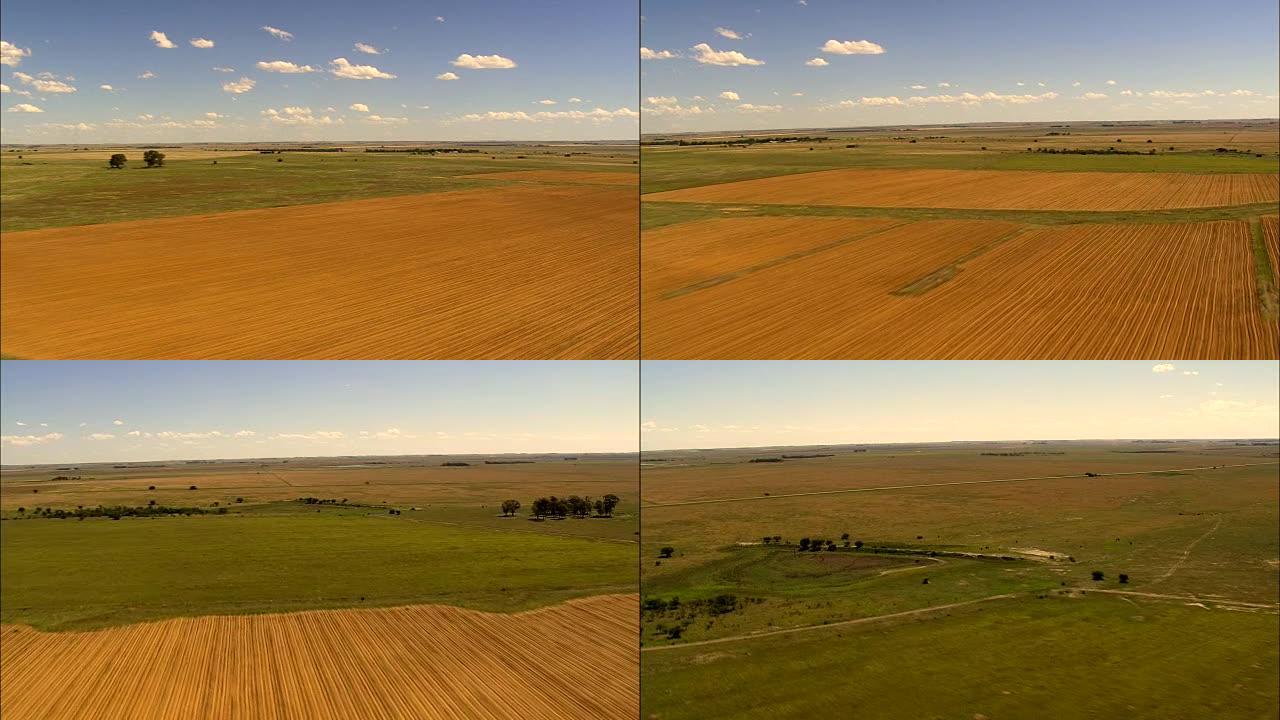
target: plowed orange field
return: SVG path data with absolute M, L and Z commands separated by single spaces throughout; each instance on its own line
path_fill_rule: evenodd
M 1147 225 L 1087 225 L 1009 232 L 1009 224 L 978 221 L 939 221 L 907 225 L 695 291 L 665 297 L 646 283 L 643 354 L 648 358 L 763 359 L 1020 359 L 1273 358 L 1278 354 L 1276 327 L 1262 317 L 1256 292 L 1249 230 L 1247 222 Z M 755 219 L 721 220 L 718 227 L 676 226 L 645 234 L 645 246 L 664 233 L 749 238 Z M 782 222 L 821 235 L 837 219 L 775 218 L 764 232 L 776 235 Z M 949 266 L 957 269 L 935 286 L 912 294 L 892 294 Z M 955 265 L 967 252 L 991 244 L 979 256 Z
M 283 720 L 287 718 L 373 720 L 397 718 L 491 720 L 519 718 L 632 719 L 638 716 L 638 597 L 629 595 L 587 598 L 544 609 L 509 615 L 483 613 L 442 606 L 420 606 L 372 610 L 316 611 L 276 615 L 185 618 L 87 632 L 43 633 L 19 625 L 2 628 L 3 662 L 0 666 L 0 714 L 7 720 L 38 718 Z
M 899 207 L 972 209 L 1113 211 L 1186 208 L 1280 202 L 1280 184 L 1275 174 L 1213 174 L 1007 171 L 920 169 L 839 169 L 732 182 L 644 195 L 645 201 L 726 202 L 820 206 Z
M 197 359 L 201 358 L 532 359 L 636 357 L 637 287 L 635 190 L 622 187 L 529 185 L 10 233 L 0 242 L 0 315 L 4 354 L 39 359 L 94 358 Z
M 1280 282 L 1280 217 L 1274 216 L 1264 216 L 1261 221 L 1264 239 L 1274 276 Z

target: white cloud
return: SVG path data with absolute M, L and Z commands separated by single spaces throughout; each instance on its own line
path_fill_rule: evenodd
M 663 50 L 655 51 L 645 47 L 640 47 L 640 58 L 643 60 L 653 60 L 672 59 L 679 56 L 670 50 Z
M 102 84 L 99 86 L 100 90 L 101 90 L 110 92 L 114 90 L 113 86 L 109 84 Z
M 674 105 L 678 104 L 678 98 L 671 96 L 653 96 L 646 98 L 646 102 L 651 105 L 661 106 L 666 105 Z
M 1128 89 L 1124 90 L 1123 90 L 1118 93 L 1122 96 L 1132 96 L 1134 95 L 1134 91 Z
M 758 113 L 774 112 L 782 110 L 782 105 L 756 105 L 749 103 L 744 103 L 736 106 L 736 109 L 743 112 Z
M 556 105 L 558 101 L 551 99 L 538 100 L 538 104 L 547 105 Z
M 390 117 L 371 114 L 366 117 L 365 121 L 370 124 L 389 125 L 400 125 L 408 123 L 408 118 L 404 117 Z
M 584 101 L 580 98 L 576 97 L 569 97 L 568 102 L 572 104 L 582 103 Z
M 256 431 L 244 429 L 234 433 L 234 437 L 239 438 L 244 438 L 253 437 L 257 435 Z
M 867 106 L 871 107 L 892 106 L 906 105 L 898 96 L 882 96 L 869 97 L 865 96 L 857 100 L 844 100 L 838 104 L 843 107 Z
M 1185 370 L 1180 373 L 1184 376 L 1197 376 L 1200 374 L 1198 370 Z
M 256 84 L 256 81 L 247 77 L 242 77 L 237 81 L 225 83 L 221 87 L 226 92 L 234 94 L 241 94 L 246 93 L 252 90 Z
M 916 85 L 911 85 L 909 89 L 916 90 L 926 90 L 927 86 L 919 84 L 914 84 Z
M 574 110 L 552 111 L 541 111 L 534 113 L 529 113 L 522 111 L 492 111 L 463 115 L 460 120 L 469 122 L 488 121 L 537 122 L 553 120 L 591 120 L 599 122 L 608 122 L 618 118 L 631 118 L 638 117 L 638 113 L 633 110 L 624 107 L 613 110 L 608 110 L 598 107 L 590 111 Z
M 1080 81 L 1073 81 L 1072 83 L 1072 87 L 1078 87 L 1082 84 Z
M 0 40 L 0 65 L 9 66 L 18 66 L 23 58 L 32 56 L 30 48 L 21 48 L 6 41 Z
M 731 29 L 723 27 L 716 27 L 714 30 L 715 33 L 725 38 L 736 40 L 744 39 L 744 36 Z
M 11 88 L 6 84 L 0 82 L 0 94 L 6 94 L 12 92 Z
M 144 71 L 144 72 L 137 76 L 138 79 L 151 79 L 157 76 L 155 73 L 149 70 Z
M 41 73 L 36 77 L 15 70 L 11 75 L 24 84 L 32 87 L 38 92 L 48 94 L 65 94 L 77 92 L 76 88 L 59 80 L 53 75 L 49 73 Z
M 92 131 L 96 129 L 95 125 L 83 122 L 77 123 L 43 123 L 37 126 L 51 130 L 68 131 Z
M 270 72 L 289 74 L 295 74 L 317 72 L 318 69 L 309 65 L 298 65 L 292 62 L 281 60 L 275 60 L 273 61 L 259 61 L 255 64 L 258 69 Z
M 356 42 L 353 48 L 362 53 L 376 55 L 380 55 L 383 51 L 374 46 L 361 42 Z
M 440 23 L 444 23 L 446 19 L 442 16 L 436 16 L 435 18 L 436 22 Z
M 699 63 L 720 66 L 734 67 L 739 66 L 754 66 L 765 65 L 764 61 L 751 58 L 737 51 L 716 51 L 706 43 L 701 43 L 692 47 L 695 53 L 694 59 Z
M 6 435 L 0 436 L 0 443 L 18 447 L 22 447 L 43 444 L 49 442 L 54 442 L 63 439 L 64 435 L 60 433 L 55 432 L 42 435 Z
M 347 79 L 361 80 L 378 79 L 395 79 L 396 75 L 382 71 L 372 65 L 353 65 L 344 58 L 339 57 L 330 62 L 330 71 L 334 76 Z
M 1232 90 L 1229 94 L 1233 96 L 1247 96 L 1251 97 L 1260 95 L 1260 93 L 1251 90 L 1245 89 L 1235 89 L 1237 90 Z
M 201 49 L 209 49 L 215 47 L 215 42 L 205 38 L 194 38 L 190 40 L 191 46 Z
M 740 96 L 736 92 L 732 91 L 724 91 L 719 94 L 720 99 L 736 101 L 740 100 Z
M 360 103 L 352 103 L 348 109 L 353 111 L 365 113 L 369 113 L 369 108 L 366 104 Z
M 218 72 L 229 73 L 234 73 L 236 69 L 229 67 L 219 66 L 215 66 L 211 69 Z
M 289 41 L 293 39 L 294 35 L 287 31 L 270 26 L 263 26 L 260 28 L 277 38 L 285 41 Z
M 399 428 L 391 427 L 384 430 L 372 432 L 368 431 L 361 431 L 359 434 L 361 439 L 381 439 L 385 440 L 404 439 L 412 439 L 416 437 L 415 435 L 403 432 Z
M 806 66 L 813 67 L 824 67 L 829 65 L 830 63 L 823 58 L 819 57 L 814 57 L 804 63 Z
M 948 94 L 925 96 L 910 96 L 904 100 L 896 96 L 874 97 L 863 97 L 857 100 L 845 100 L 838 103 L 838 107 L 854 107 L 858 106 L 879 107 L 889 107 L 906 105 L 955 104 L 967 106 L 976 106 L 984 103 L 993 102 L 1005 104 L 1027 104 L 1057 99 L 1058 93 L 1048 92 L 1037 95 L 1025 94 L 1002 94 L 989 91 L 980 95 L 972 93 Z
M 176 44 L 169 40 L 166 34 L 157 30 L 153 30 L 148 37 L 155 43 L 156 47 L 167 49 L 172 49 L 177 47 Z
M 125 424 L 125 423 L 126 422 L 121 419 L 117 419 L 113 420 L 112 424 L 116 426 L 121 426 Z
M 445 72 L 435 76 L 437 80 L 454 81 L 459 79 L 458 75 L 452 72 Z
M 87 435 L 88 439 L 99 441 L 104 441 L 111 440 L 115 439 L 115 435 L 110 433 L 94 433 Z
M 677 104 L 667 104 L 643 108 L 644 112 L 651 115 L 667 115 L 680 117 L 695 116 L 706 114 L 714 114 L 715 110 L 711 107 L 704 108 L 698 105 L 684 106 Z
M 26 103 L 20 103 L 9 108 L 8 112 L 29 113 L 43 113 L 42 109 L 36 106 Z
M 317 442 L 327 440 L 340 440 L 345 438 L 345 434 L 340 431 L 318 431 L 311 433 L 281 433 L 271 436 L 271 439 L 297 439 L 313 441 Z
M 839 41 L 832 39 L 826 42 L 821 48 L 822 51 L 830 54 L 847 55 L 875 55 L 882 54 L 886 51 L 881 45 L 867 40 L 847 41 Z
M 137 119 L 141 121 L 150 121 L 155 119 L 154 115 L 145 113 L 137 115 Z M 113 423 L 118 425 L 123 424 L 123 422 L 117 421 Z
M 15 424 L 19 426 L 24 426 L 24 427 L 28 424 L 21 421 L 15 421 Z
M 222 115 L 216 112 L 206 112 L 205 115 L 206 118 L 213 119 L 226 118 L 226 115 Z
M 1159 394 L 1159 399 L 1170 399 L 1175 397 L 1175 395 L 1171 394 L 1161 394 L 1160 396 Z
M 126 432 L 126 436 L 133 437 L 137 438 L 142 436 L 142 431 L 136 430 Z
M 311 108 L 300 106 L 288 106 L 279 110 L 269 108 L 260 112 L 261 116 L 274 124 L 289 126 L 327 126 L 342 123 L 329 116 L 318 116 L 313 114 Z
M 948 82 L 941 82 L 937 84 L 937 87 L 942 88 L 948 88 L 952 87 L 952 84 Z
M 517 67 L 515 61 L 497 54 L 491 55 L 482 55 L 474 56 L 467 53 L 463 53 L 450 63 L 454 66 L 469 69 L 509 69 Z
M 1117 84 L 1117 81 L 1113 80 L 1107 80 L 1105 83 L 1106 85 L 1113 86 Z
M 1160 363 L 1152 366 L 1152 373 L 1161 374 L 1172 372 L 1175 370 L 1175 365 L 1171 363 Z
M 154 433 L 154 437 L 163 440 L 196 440 L 226 438 L 231 437 L 222 431 L 212 430 L 214 431 L 199 432 L 165 431 Z M 152 433 L 143 433 L 147 437 L 152 437 Z
M 1078 98 L 1085 100 L 1100 100 L 1105 99 L 1109 96 L 1105 93 L 1091 92 L 1085 92 Z

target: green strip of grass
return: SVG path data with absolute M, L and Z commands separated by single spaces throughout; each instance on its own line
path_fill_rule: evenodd
M 984 254 L 995 247 L 1023 233 L 1025 229 L 1019 228 L 1006 233 L 993 241 L 973 250 L 954 260 L 950 263 L 890 293 L 896 296 L 915 296 L 922 295 L 955 277 L 960 271 L 964 264 Z
M 1280 317 L 1280 279 L 1276 278 L 1266 246 L 1261 218 L 1255 217 L 1250 220 L 1250 225 L 1258 299 L 1263 317 L 1272 322 L 1276 322 Z

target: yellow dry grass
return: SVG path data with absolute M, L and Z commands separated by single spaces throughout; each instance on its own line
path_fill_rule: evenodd
M 528 185 L 11 233 L 3 237 L 0 300 L 4 353 L 34 359 L 337 359 L 606 359 L 636 357 L 636 219 L 634 190 L 619 187 Z
M 631 720 L 639 715 L 638 598 L 634 594 L 588 598 L 518 614 L 491 614 L 443 606 L 417 606 L 370 610 L 329 610 L 270 615 L 184 618 L 85 632 L 41 633 L 24 626 L 5 626 L 0 633 L 3 661 L 0 665 L 0 714 L 7 720 L 72 718 L 125 719 L 372 720 L 399 718 L 493 720 L 521 718 Z
M 820 206 L 898 207 L 972 209 L 1113 211 L 1228 206 L 1280 201 L 1280 185 L 1275 174 L 1111 173 L 911 169 L 839 169 L 717 184 L 645 195 L 646 201 L 727 202 Z
M 521 170 L 479 174 L 463 176 L 470 178 L 577 184 L 581 183 L 590 184 L 623 185 L 635 186 L 639 184 L 639 173 L 556 170 Z

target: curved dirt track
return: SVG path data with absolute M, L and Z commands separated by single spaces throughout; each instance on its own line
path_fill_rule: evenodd
M 483 720 L 609 718 L 632 720 L 638 716 L 638 596 L 614 595 L 573 600 L 557 606 L 514 614 L 493 614 L 435 605 L 365 610 L 330 610 L 271 615 L 182 618 L 86 632 L 43 633 L 24 626 L 5 626 L 0 633 L 0 715 L 7 720 L 38 718 L 201 719 L 283 720 L 293 718 L 332 720 L 377 720 L 399 718 Z
M 5 354 L 30 359 L 611 359 L 636 357 L 637 293 L 635 189 L 617 185 L 555 185 L 530 183 L 493 188 L 8 233 L 0 244 L 0 312 Z
M 1121 211 L 1245 205 L 1280 201 L 1280 188 L 1275 174 L 1209 174 L 1122 172 L 1062 172 L 999 170 L 897 169 L 837 169 L 740 181 L 647 194 L 644 201 L 701 202 L 732 202 L 788 205 L 976 209 Z

